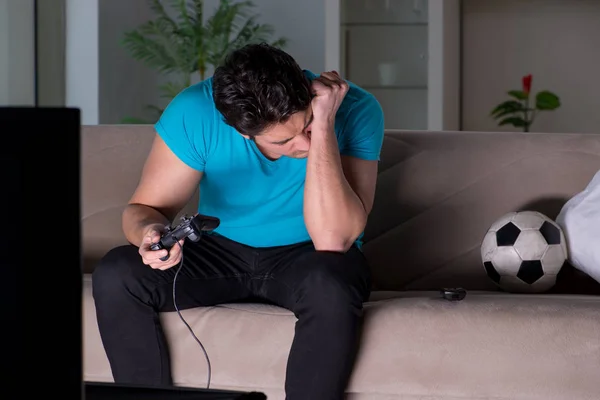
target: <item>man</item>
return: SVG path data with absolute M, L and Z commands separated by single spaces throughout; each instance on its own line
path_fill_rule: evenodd
M 377 171 L 384 126 L 381 107 L 372 95 L 343 79 L 334 71 L 317 76 L 301 69 L 287 53 L 265 44 L 250 45 L 231 53 L 213 77 L 187 88 L 171 101 L 156 125 L 156 135 L 139 183 L 123 215 L 123 231 L 131 244 L 112 249 L 101 261 L 93 273 L 93 289 L 99 328 L 115 381 L 125 383 L 172 384 L 168 348 L 157 313 L 174 310 L 171 285 L 183 255 L 183 265 L 177 277 L 177 307 L 181 309 L 258 298 L 293 311 L 298 320 L 286 370 L 285 391 L 288 400 L 342 399 L 355 359 L 362 304 L 370 294 L 370 270 L 360 249 L 362 233 L 373 203 Z M 220 218 L 220 227 L 197 242 L 182 241 L 170 250 L 149 250 L 200 186 L 199 213 Z M 168 261 L 159 261 L 168 253 Z

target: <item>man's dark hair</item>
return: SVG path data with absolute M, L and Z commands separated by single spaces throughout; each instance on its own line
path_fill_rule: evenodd
M 233 127 L 239 132 L 253 137 L 259 135 L 267 128 L 275 124 L 286 122 L 292 114 L 308 109 L 312 98 L 309 80 L 294 59 L 284 51 L 267 44 L 266 43 L 247 45 L 230 53 L 226 58 L 223 64 L 216 68 L 213 78 L 213 97 L 217 110 L 223 114 L 226 123 Z

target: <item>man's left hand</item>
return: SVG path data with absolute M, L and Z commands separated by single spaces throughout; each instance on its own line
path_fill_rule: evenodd
M 312 89 L 315 96 L 312 101 L 313 121 L 317 123 L 324 123 L 333 125 L 335 120 L 335 116 L 349 88 L 348 83 L 335 71 L 324 72 L 317 78 L 312 81 Z

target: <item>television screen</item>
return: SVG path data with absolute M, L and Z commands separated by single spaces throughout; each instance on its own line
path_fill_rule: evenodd
M 51 396 L 55 394 L 72 399 L 82 398 L 82 338 L 81 299 L 82 277 L 80 255 L 79 171 L 80 167 L 80 110 L 73 108 L 0 107 L 0 130 L 2 141 L 0 156 L 2 223 L 0 231 L 2 288 L 3 322 L 2 353 L 7 375 L 3 376 L 3 390 L 9 392 L 11 388 L 34 398 L 33 391 L 40 390 Z

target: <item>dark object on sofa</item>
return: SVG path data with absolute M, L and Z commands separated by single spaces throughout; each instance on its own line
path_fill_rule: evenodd
M 124 385 L 112 383 L 100 382 L 85 382 L 84 387 L 85 399 L 88 400 L 184 400 L 266 400 L 267 398 L 263 393 L 255 392 L 246 392 L 204 389 L 200 389 L 185 387 L 152 387 L 137 385 Z

